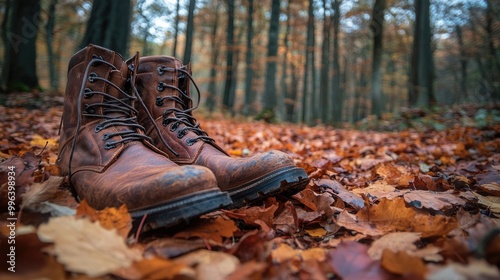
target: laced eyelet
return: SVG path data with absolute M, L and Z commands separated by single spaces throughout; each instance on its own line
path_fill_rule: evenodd
M 175 123 L 170 126 L 170 131 L 172 132 L 176 131 L 179 125 L 178 123 Z
M 94 95 L 93 91 L 89 88 L 85 88 L 84 91 L 84 98 L 88 98 L 87 99 L 92 97 Z
M 134 64 L 130 64 L 129 66 L 128 64 L 128 70 L 132 72 L 134 72 L 135 66 Z
M 93 59 L 96 59 L 103 60 L 103 57 L 98 55 L 93 54 Z M 102 63 L 100 62 L 94 61 L 92 64 L 93 67 L 98 66 Z
M 186 138 L 186 144 L 189 146 L 191 146 L 195 144 L 196 142 L 196 140 L 192 138 L 188 138 L 187 140 Z
M 89 74 L 88 80 L 91 84 L 92 83 L 95 81 L 95 78 L 100 77 L 95 73 L 93 72 Z
M 111 149 L 115 148 L 116 146 L 117 145 L 107 142 L 104 144 L 104 149 L 108 150 Z
M 157 87 L 157 89 L 160 93 L 161 92 L 165 89 L 166 85 L 164 82 L 160 82 Z
M 162 123 L 165 128 L 168 124 L 168 123 L 167 119 L 164 119 Z
M 161 96 L 157 96 L 156 99 L 156 103 L 155 101 L 156 106 L 162 106 L 163 104 L 163 98 Z
M 161 68 L 164 66 L 159 66 L 157 69 L 157 71 L 159 75 L 163 75 L 165 71 Z
M 105 133 L 102 137 L 102 140 L 106 141 L 106 140 L 110 139 L 110 134 L 109 133 Z
M 186 135 L 186 132 L 182 130 L 180 130 L 177 135 L 178 138 L 181 139 Z
M 84 109 L 86 113 L 92 114 L 96 113 L 95 112 L 94 108 L 87 104 L 85 104 L 85 109 Z
M 101 125 L 96 125 L 98 126 L 95 126 L 94 131 L 96 133 L 98 133 L 103 130 L 103 127 L 99 126 Z

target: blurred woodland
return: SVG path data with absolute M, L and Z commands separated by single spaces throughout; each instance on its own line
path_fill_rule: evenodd
M 330 124 L 353 123 L 370 116 L 381 118 L 400 113 L 406 108 L 429 108 L 434 106 L 469 103 L 490 104 L 500 101 L 500 2 L 496 0 L 421 0 L 308 0 L 263 1 L 243 0 L 166 0 L 162 1 L 142 0 L 0 0 L 1 40 L 0 81 L 1 89 L 0 104 L 9 106 L 9 100 L 21 92 L 35 92 L 34 98 L 61 97 L 65 87 L 67 64 L 72 54 L 90 42 L 121 52 L 126 59 L 137 51 L 143 56 L 156 54 L 176 56 L 186 63 L 192 62 L 194 79 L 201 89 L 201 105 L 208 112 L 224 112 L 234 115 L 254 116 L 266 120 L 278 120 L 311 124 L 322 123 Z

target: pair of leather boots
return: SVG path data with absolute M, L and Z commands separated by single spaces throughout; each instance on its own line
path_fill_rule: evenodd
M 176 58 L 165 56 L 154 56 L 139 58 L 139 54 L 126 61 L 116 52 L 94 45 L 90 45 L 73 55 L 69 63 L 68 77 L 60 138 L 58 165 L 69 178 L 70 187 L 77 198 L 86 200 L 88 204 L 96 209 L 126 205 L 134 220 L 144 220 L 153 228 L 172 225 L 220 208 L 236 208 L 269 196 L 280 194 L 291 195 L 304 188 L 308 181 L 307 175 L 303 169 L 296 167 L 290 157 L 279 151 L 272 151 L 245 158 L 230 158 L 202 128 L 191 113 L 197 106 L 191 97 L 190 87 L 192 82 L 190 65 L 184 65 Z

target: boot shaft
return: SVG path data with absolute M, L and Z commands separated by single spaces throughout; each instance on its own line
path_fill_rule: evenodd
M 90 45 L 75 54 L 70 61 L 68 68 L 68 82 L 66 88 L 60 139 L 58 163 L 65 175 L 70 172 L 71 165 L 78 166 L 77 169 L 86 168 L 97 170 L 102 170 L 120 154 L 125 145 L 125 138 L 137 132 L 138 125 L 134 124 L 133 96 L 127 93 L 127 80 L 130 72 L 119 53 L 97 46 Z M 127 125 L 114 125 L 118 120 Z M 134 135 L 134 139 L 141 138 Z

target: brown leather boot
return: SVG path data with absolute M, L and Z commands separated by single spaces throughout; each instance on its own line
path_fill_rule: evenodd
M 147 220 L 152 227 L 168 226 L 216 209 L 232 202 L 227 194 L 220 191 L 213 173 L 209 169 L 199 166 L 179 166 L 168 159 L 168 156 L 150 143 L 151 139 L 143 133 L 144 128 L 137 123 L 137 110 L 133 108 L 137 98 L 132 86 L 135 79 L 135 69 L 128 67 L 118 53 L 94 45 L 90 45 L 74 55 L 69 64 L 60 142 L 58 164 L 64 175 L 69 175 L 69 181 L 75 194 L 97 210 L 107 207 L 118 207 L 125 203 L 133 218 L 142 218 L 147 215 Z M 137 55 L 133 61 L 139 61 Z
M 231 158 L 201 129 L 199 124 L 191 113 L 195 108 L 190 93 L 191 72 L 190 65 L 185 66 L 176 58 L 165 56 L 151 56 L 141 58 L 138 68 L 136 84 L 138 91 L 145 103 L 147 111 L 137 105 L 139 123 L 145 127 L 147 135 L 151 137 L 155 145 L 168 154 L 171 160 L 180 165 L 199 165 L 207 167 L 214 172 L 221 190 L 229 192 L 234 203 L 228 208 L 234 208 L 263 198 L 281 193 L 291 195 L 303 189 L 309 180 L 305 170 L 295 166 L 292 159 L 284 153 L 279 151 L 272 151 L 247 158 Z M 155 119 L 156 124 L 150 121 L 149 114 Z M 161 131 L 160 136 L 154 127 L 159 127 Z

